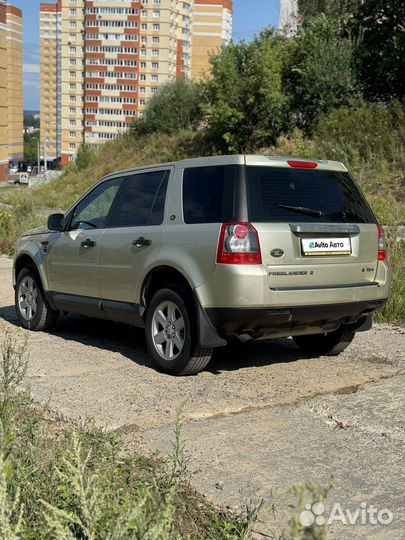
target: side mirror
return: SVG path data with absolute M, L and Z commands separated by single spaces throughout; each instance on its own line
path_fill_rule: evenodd
M 65 226 L 64 218 L 64 214 L 54 213 L 56 214 L 52 214 L 48 217 L 47 226 L 49 230 L 61 231 L 64 230 Z

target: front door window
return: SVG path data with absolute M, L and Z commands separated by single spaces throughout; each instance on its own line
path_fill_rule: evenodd
M 98 186 L 81 201 L 77 206 L 73 214 L 71 225 L 71 229 L 96 229 L 105 228 L 107 224 L 110 211 L 119 189 L 122 179 L 117 178 L 102 183 Z

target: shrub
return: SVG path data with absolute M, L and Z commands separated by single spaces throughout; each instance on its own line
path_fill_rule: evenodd
M 220 54 L 211 58 L 212 76 L 204 85 L 204 108 L 208 139 L 218 151 L 228 153 L 248 152 L 266 144 L 272 144 L 281 133 L 284 126 L 286 99 L 282 92 L 281 83 L 281 71 L 287 45 L 284 39 L 278 37 L 271 31 L 266 31 L 249 43 L 232 44 L 222 50 Z
M 336 108 L 347 105 L 353 97 L 356 91 L 356 82 L 352 64 L 353 46 L 350 39 L 341 37 L 336 23 L 323 14 L 309 21 L 307 28 L 301 29 L 299 36 L 293 43 L 283 70 L 283 89 L 289 100 L 289 107 L 290 125 L 300 127 L 308 134 L 312 133 L 313 128 L 320 116 Z
M 147 104 L 143 117 L 134 121 L 132 128 L 133 135 L 137 137 L 153 133 L 159 133 L 171 135 L 197 126 L 201 120 L 200 97 L 200 93 L 199 86 L 185 78 L 181 78 L 163 85 Z
M 390 163 L 390 167 L 404 168 L 404 146 L 403 135 L 405 127 L 405 115 L 403 107 L 397 100 L 388 105 L 381 103 L 368 103 L 362 100 L 350 106 L 334 110 L 319 120 L 314 133 L 314 141 L 317 148 L 324 157 L 341 160 L 353 165 L 381 166 L 381 163 Z

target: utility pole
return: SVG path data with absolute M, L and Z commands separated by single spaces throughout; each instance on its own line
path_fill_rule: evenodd
M 38 139 L 38 154 L 37 156 L 38 160 L 37 167 L 38 165 L 37 175 L 39 175 L 40 169 L 40 139 Z
M 45 137 L 44 146 L 44 175 L 47 171 L 47 140 Z

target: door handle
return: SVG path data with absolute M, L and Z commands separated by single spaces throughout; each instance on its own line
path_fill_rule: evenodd
M 88 238 L 82 242 L 81 241 L 81 246 L 86 248 L 89 247 L 94 247 L 96 244 L 96 242 Z
M 135 247 L 147 246 L 151 245 L 152 241 L 141 236 L 135 240 L 132 241 L 132 245 L 137 246 Z

